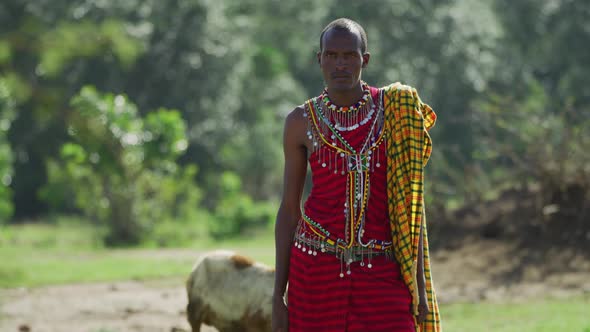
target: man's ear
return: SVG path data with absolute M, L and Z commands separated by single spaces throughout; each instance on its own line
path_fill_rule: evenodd
M 318 51 L 316 54 L 317 61 L 320 66 L 321 66 L 321 51 Z
M 363 54 L 362 57 L 363 62 L 362 63 L 362 68 L 364 68 L 368 65 L 370 58 L 370 54 L 371 53 L 367 52 Z

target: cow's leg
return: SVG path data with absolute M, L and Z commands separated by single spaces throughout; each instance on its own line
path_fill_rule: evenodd
M 197 298 L 198 299 L 190 299 L 186 309 L 187 315 L 187 319 L 192 328 L 192 332 L 200 332 L 202 321 L 203 312 L 204 308 L 201 300 Z

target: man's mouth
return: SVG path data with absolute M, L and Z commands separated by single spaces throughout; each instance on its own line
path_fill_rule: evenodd
M 332 78 L 335 79 L 349 79 L 351 75 L 350 74 L 342 73 L 334 73 L 336 74 L 332 74 Z

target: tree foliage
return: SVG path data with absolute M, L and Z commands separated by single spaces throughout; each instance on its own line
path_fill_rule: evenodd
M 104 223 L 113 218 L 113 227 L 151 211 L 134 200 L 161 203 L 172 211 L 194 189 L 194 209 L 205 209 L 218 216 L 211 229 L 216 234 L 236 233 L 267 218 L 266 202 L 278 199 L 282 178 L 281 132 L 285 115 L 304 100 L 321 92 L 323 83 L 316 59 L 320 30 L 331 20 L 343 16 L 357 20 L 367 29 L 371 61 L 363 75 L 367 81 L 377 86 L 399 81 L 418 87 L 422 99 L 432 105 L 439 116 L 436 129 L 432 131 L 435 148 L 428 171 L 430 197 L 442 204 L 480 199 L 513 183 L 537 183 L 551 175 L 555 180 L 588 178 L 587 138 L 590 97 L 588 90 L 590 49 L 581 46 L 589 40 L 590 4 L 584 0 L 474 2 L 465 0 L 369 1 L 345 3 L 336 0 L 287 2 L 250 0 L 236 2 L 205 0 L 131 0 L 127 1 L 5 0 L 0 5 L 0 169 L 4 185 L 0 194 L 0 216 L 9 217 L 14 209 L 14 221 L 49 213 L 83 212 Z M 112 207 L 122 201 L 137 208 L 118 211 Z M 150 229 L 148 221 L 137 229 Z
M 590 131 L 590 95 L 583 87 L 590 84 L 590 69 L 587 65 L 590 54 L 587 48 L 570 49 L 574 45 L 590 38 L 590 31 L 587 23 L 590 18 L 590 6 L 578 1 L 561 1 L 546 3 L 527 1 L 516 3 L 498 0 L 495 4 L 495 13 L 504 28 L 500 39 L 499 55 L 510 60 L 498 64 L 497 73 L 485 94 L 480 94 L 473 103 L 478 111 L 475 119 L 478 147 L 474 164 L 479 186 L 485 188 L 513 185 L 525 187 L 529 184 L 541 184 L 541 191 L 550 196 L 576 182 L 586 188 L 590 187 L 590 158 L 586 152 L 590 146 L 590 140 L 582 133 Z
M 73 113 L 67 121 L 71 141 L 62 146 L 60 159 L 50 162 L 49 181 L 43 192 L 45 199 L 51 201 L 58 208 L 73 196 L 76 207 L 95 220 L 107 225 L 109 232 L 106 236 L 106 243 L 114 245 L 139 243 L 149 232 L 155 222 L 173 218 L 182 218 L 189 206 L 198 204 L 199 192 L 193 183 L 196 170 L 194 166 L 183 167 L 176 164 L 177 157 L 186 150 L 185 125 L 178 112 L 162 109 L 150 113 L 144 120 L 139 116 L 136 106 L 123 95 L 101 94 L 91 87 L 85 87 L 72 100 Z
M 9 141 L 7 139 L 7 132 L 15 115 L 14 102 L 8 86 L 4 79 L 0 75 L 0 183 L 0 224 L 1 224 L 8 220 L 12 216 L 13 210 L 11 191 L 9 185 L 11 184 L 13 175 L 13 156 Z

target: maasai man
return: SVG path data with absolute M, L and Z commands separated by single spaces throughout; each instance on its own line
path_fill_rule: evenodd
M 332 22 L 322 31 L 317 59 L 327 86 L 321 94 L 296 108 L 287 116 L 284 132 L 284 191 L 276 222 L 276 276 L 273 301 L 273 332 L 344 331 L 440 331 L 440 322 L 435 294 L 432 286 L 423 203 L 423 169 L 430 155 L 431 143 L 427 130 L 434 125 L 436 116 L 429 106 L 421 102 L 415 89 L 398 83 L 382 88 L 374 88 L 361 80 L 361 72 L 369 63 L 366 32 L 358 23 L 348 19 L 339 19 Z M 300 206 L 308 162 L 312 172 L 312 188 L 302 210 Z

